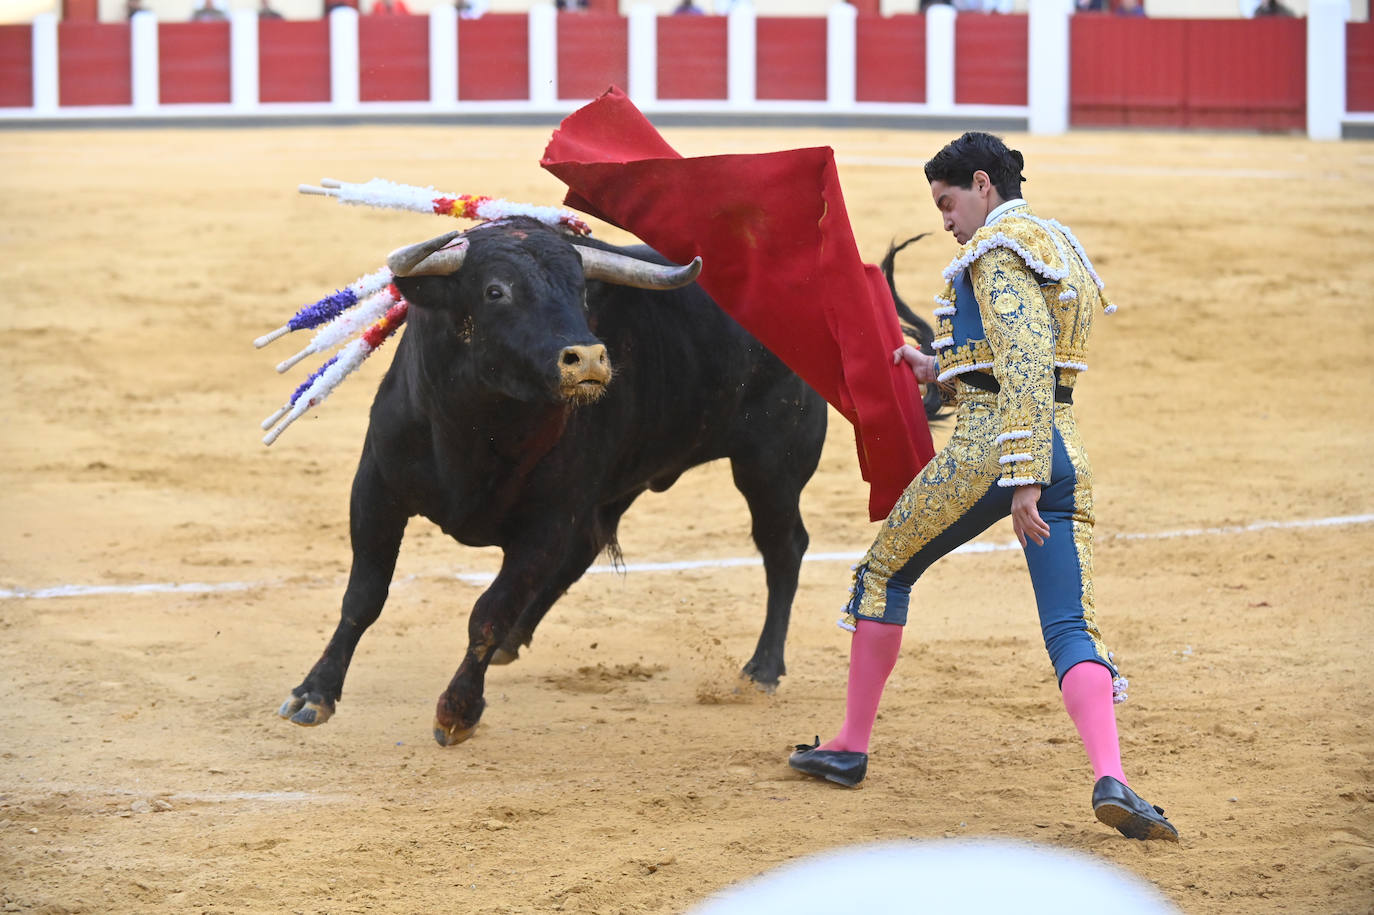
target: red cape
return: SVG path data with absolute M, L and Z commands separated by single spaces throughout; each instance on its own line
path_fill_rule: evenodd
M 721 307 L 803 378 L 854 426 L 861 473 L 870 486 L 870 520 L 885 518 L 904 489 L 935 453 L 916 381 L 907 365 L 893 365 L 891 354 L 903 341 L 891 295 L 879 268 L 861 261 L 849 224 L 831 149 L 824 147 L 758 154 L 682 158 L 619 89 L 614 88 L 567 117 L 553 134 L 540 164 L 570 187 L 564 203 L 626 230 L 679 264 L 701 255 L 704 265 L 698 281 Z

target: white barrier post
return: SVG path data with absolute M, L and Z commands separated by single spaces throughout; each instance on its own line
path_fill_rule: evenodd
M 756 60 L 757 46 L 755 9 L 747 0 L 740 0 L 729 10 L 727 22 L 727 102 L 734 107 L 752 105 L 756 99 Z
M 439 4 L 430 9 L 429 16 L 429 101 L 432 106 L 451 107 L 456 106 L 458 95 L 458 15 L 456 6 L 452 4 Z
M 1341 140 L 1346 103 L 1346 29 L 1345 20 L 1350 5 L 1343 0 L 1311 0 L 1307 17 L 1306 80 L 1307 129 L 1310 140 Z
M 134 14 L 130 21 L 131 88 L 131 103 L 134 110 L 145 113 L 155 111 L 159 105 L 160 88 L 159 83 L 159 68 L 158 20 L 155 14 L 149 11 L 141 11 Z
M 538 3 L 530 8 L 528 33 L 529 81 L 530 102 L 539 105 L 555 105 L 558 98 L 558 67 L 557 10 L 550 3 Z
M 852 108 L 856 101 L 856 71 L 857 9 L 852 3 L 840 2 L 830 7 L 827 13 L 827 102 L 830 107 L 841 108 Z
M 251 111 L 256 109 L 260 101 L 259 33 L 258 28 L 259 16 L 256 10 L 240 8 L 230 11 L 231 63 L 231 107 L 237 111 Z
M 1028 28 L 1028 129 L 1033 134 L 1062 134 L 1068 130 L 1070 85 L 1070 0 L 1030 0 Z
M 32 65 L 32 102 L 35 113 L 49 115 L 56 113 L 59 102 L 58 34 L 56 14 L 44 13 L 34 16 L 31 33 Z
M 357 108 L 360 96 L 358 22 L 358 12 L 351 7 L 338 6 L 329 13 L 331 105 L 336 109 L 351 110 Z
M 629 9 L 628 22 L 628 94 L 632 102 L 641 108 L 654 105 L 657 101 L 657 13 L 654 7 L 648 4 L 637 4 Z
M 953 110 L 955 99 L 955 25 L 957 13 L 954 7 L 948 4 L 934 4 L 925 11 L 926 37 L 926 105 L 932 112 L 947 112 Z

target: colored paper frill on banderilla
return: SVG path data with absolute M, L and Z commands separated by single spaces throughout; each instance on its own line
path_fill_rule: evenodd
M 566 118 L 551 138 L 540 164 L 569 186 L 565 204 L 627 230 L 669 258 L 683 264 L 700 255 L 704 266 L 698 281 L 726 311 L 804 379 L 854 426 L 861 472 L 870 486 L 869 510 L 872 521 L 885 517 L 908 484 L 934 453 L 918 386 L 906 364 L 894 365 L 891 353 L 904 342 L 890 292 L 879 268 L 861 261 L 847 216 L 831 148 L 814 148 L 765 153 L 682 158 L 620 90 L 614 88 Z

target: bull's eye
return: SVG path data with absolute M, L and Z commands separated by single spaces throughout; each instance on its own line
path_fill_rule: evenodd
M 487 286 L 484 292 L 485 298 L 488 302 L 496 302 L 508 298 L 508 289 L 502 284 L 494 283 Z

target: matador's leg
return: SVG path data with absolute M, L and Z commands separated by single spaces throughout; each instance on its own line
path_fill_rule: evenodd
M 912 584 L 933 562 L 969 540 L 1009 513 L 1012 490 L 995 485 L 1000 472 L 994 440 L 996 436 L 996 394 L 962 385 L 955 428 L 949 441 L 909 486 L 890 513 L 863 561 L 856 567 L 853 586 L 839 625 L 852 631 L 860 619 L 903 625 L 906 621 Z
M 1054 424 L 1051 481 L 1043 490 L 1038 505 L 1039 513 L 1050 529 L 1050 536 L 1041 546 L 1029 541 L 1024 551 L 1035 594 L 1045 645 L 1060 682 L 1072 667 L 1086 661 L 1099 663 L 1116 673 L 1096 623 L 1093 581 L 1093 535 L 1094 523 L 1091 470 L 1079 439 L 1071 408 L 1058 405 Z

